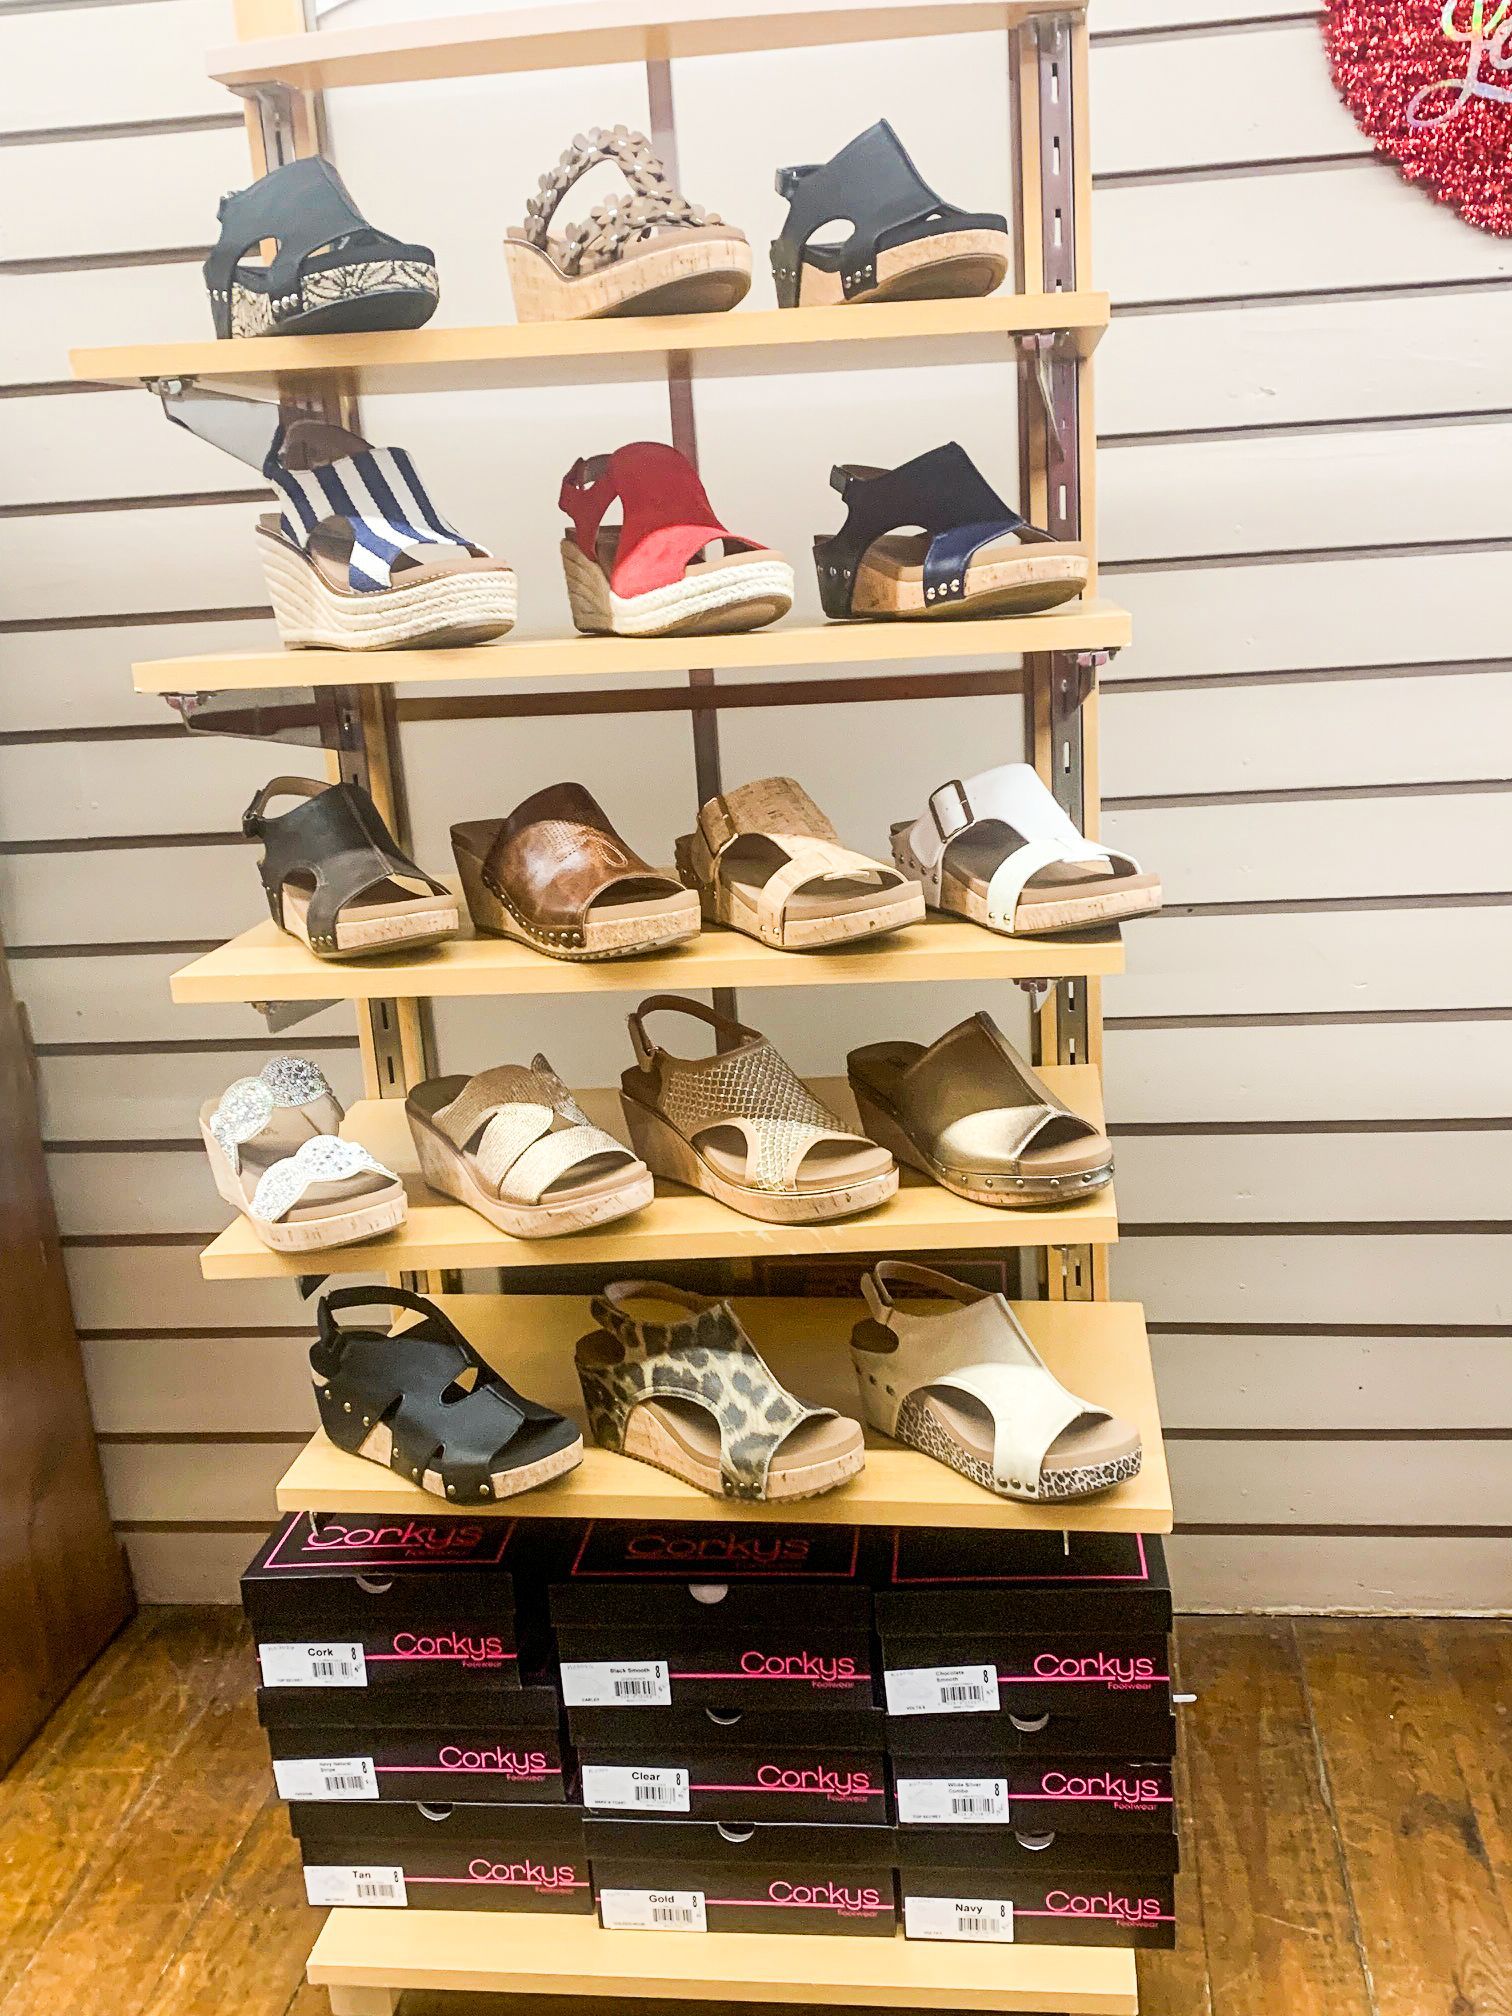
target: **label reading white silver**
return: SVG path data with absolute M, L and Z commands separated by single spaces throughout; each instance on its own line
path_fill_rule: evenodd
M 922 1780 L 898 1778 L 896 1790 L 899 1821 L 909 1823 L 960 1824 L 1006 1824 L 1010 1817 L 1006 1781 L 984 1779 Z
M 672 1699 L 667 1661 L 605 1662 L 564 1661 L 560 1667 L 564 1702 L 570 1707 L 670 1705 Z
M 258 1648 L 263 1683 L 270 1687 L 312 1686 L 366 1688 L 368 1681 L 364 1651 L 361 1642 L 323 1642 L 315 1643 L 262 1644 Z
M 998 1943 L 1012 1943 L 1015 1937 L 1012 1901 L 924 1897 L 907 1897 L 904 1901 L 904 1923 L 906 1936 L 920 1939 L 984 1941 Z
M 403 1868 L 399 1866 L 360 1865 L 306 1865 L 304 1872 L 307 1900 L 311 1905 L 325 1907 L 362 1905 L 395 1908 L 405 1908 L 408 1902 Z
M 997 1671 L 992 1665 L 886 1670 L 884 1675 L 887 1709 L 894 1715 L 997 1712 L 999 1705 Z
M 581 1774 L 584 1805 L 596 1810 L 646 1810 L 682 1813 L 690 1812 L 690 1782 L 688 1769 L 673 1767 L 616 1767 L 583 1764 Z
M 698 1891 L 674 1891 L 619 1889 L 600 1889 L 599 1896 L 601 1924 L 606 1929 L 667 1929 L 705 1932 L 707 1928 L 705 1893 Z
M 342 1800 L 377 1799 L 379 1795 L 373 1757 L 368 1756 L 324 1759 L 279 1759 L 274 1761 L 275 1782 L 280 1797 L 287 1800 Z

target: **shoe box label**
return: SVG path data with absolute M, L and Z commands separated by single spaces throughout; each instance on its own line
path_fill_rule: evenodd
M 583 1805 L 595 1810 L 649 1811 L 687 1814 L 691 1811 L 689 1770 L 677 1767 L 624 1767 L 583 1763 L 581 1771 Z
M 1006 1780 L 983 1778 L 927 1779 L 898 1777 L 896 1784 L 898 1819 L 904 1823 L 927 1824 L 1009 1824 L 1010 1804 Z
M 623 1661 L 598 1661 L 562 1660 L 560 1667 L 563 1702 L 569 1707 L 632 1706 L 670 1706 L 672 1695 L 668 1662 L 664 1660 Z
M 706 1899 L 703 1891 L 606 1888 L 599 1891 L 600 1918 L 604 1929 L 658 1929 L 704 1933 L 708 1930 Z
M 858 1527 L 696 1523 L 661 1526 L 649 1522 L 592 1521 L 585 1525 L 568 1574 L 573 1581 L 667 1579 L 701 1583 L 781 1579 L 855 1580 L 859 1571 L 862 1535 Z
M 1013 1903 L 1005 1899 L 975 1899 L 952 1897 L 910 1896 L 904 1899 L 904 1936 L 919 1939 L 1012 1943 L 1015 1937 Z
M 925 1667 L 885 1670 L 883 1676 L 888 1713 L 900 1716 L 946 1713 L 961 1714 L 997 1713 L 999 1708 L 998 1673 L 991 1664 L 961 1666 Z
M 262 1644 L 257 1648 L 263 1684 L 269 1687 L 303 1687 L 366 1688 L 369 1682 L 363 1644 L 357 1641 L 327 1641 L 318 1643 Z
M 305 1865 L 304 1880 L 307 1902 L 316 1907 L 361 1906 L 405 1908 L 408 1903 L 404 1869 L 396 1865 Z
M 273 1765 L 276 1786 L 280 1797 L 286 1800 L 375 1800 L 380 1796 L 373 1756 L 332 1758 L 276 1758 Z
M 514 1521 L 414 1518 L 388 1520 L 350 1515 L 296 1513 L 289 1516 L 253 1565 L 260 1574 L 349 1574 L 438 1567 L 488 1570 L 501 1566 L 514 1534 Z

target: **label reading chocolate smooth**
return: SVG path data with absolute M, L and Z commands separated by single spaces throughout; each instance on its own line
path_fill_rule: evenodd
M 672 1698 L 667 1661 L 609 1662 L 563 1661 L 560 1668 L 564 1704 L 577 1707 L 670 1705 Z
M 707 1930 L 705 1893 L 698 1891 L 668 1891 L 617 1889 L 600 1889 L 599 1896 L 601 1923 L 605 1929 L 666 1929 L 703 1932 Z
M 328 1907 L 356 1905 L 401 1908 L 408 1904 L 404 1872 L 401 1866 L 357 1865 L 306 1865 L 304 1873 L 307 1900 L 312 1906 Z
M 275 1782 L 280 1797 L 287 1800 L 338 1800 L 377 1799 L 379 1794 L 373 1757 L 366 1756 L 324 1759 L 278 1759 L 274 1761 Z
M 596 1810 L 654 1810 L 683 1813 L 690 1812 L 690 1783 L 688 1770 L 675 1767 L 617 1767 L 583 1764 L 581 1774 L 584 1805 Z
M 898 1819 L 903 1823 L 944 1824 L 1005 1824 L 1010 1817 L 1006 1781 L 987 1779 L 931 1780 L 898 1778 L 897 1787 Z
M 992 1665 L 963 1666 L 886 1670 L 883 1675 L 888 1712 L 898 1716 L 944 1713 L 997 1713 L 999 1706 L 997 1671 Z
M 984 1941 L 998 1943 L 1012 1943 L 1015 1938 L 1012 1901 L 909 1896 L 904 1899 L 904 1924 L 906 1936 L 920 1939 Z
M 258 1651 L 263 1683 L 269 1687 L 367 1688 L 368 1678 L 364 1648 L 360 1642 L 329 1642 L 259 1644 Z

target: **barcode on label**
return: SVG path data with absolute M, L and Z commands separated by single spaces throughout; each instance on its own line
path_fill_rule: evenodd
M 957 1795 L 951 1798 L 950 1804 L 952 1816 L 964 1816 L 991 1813 L 996 1809 L 996 1802 L 990 1799 L 981 1799 L 969 1796 Z
M 1014 1939 L 1013 1905 L 1010 1901 L 923 1897 L 907 1897 L 904 1901 L 904 1925 L 906 1935 L 913 1938 L 945 1940 L 978 1940 L 996 1943 L 1012 1943 Z
M 560 1667 L 563 1698 L 568 1707 L 628 1705 L 671 1705 L 672 1696 L 668 1663 L 663 1661 L 650 1660 L 627 1662 L 563 1661 Z
M 275 1780 L 280 1797 L 291 1800 L 378 1799 L 379 1791 L 373 1759 L 369 1756 L 334 1759 L 276 1759 L 274 1763 Z
M 997 1671 L 992 1665 L 966 1667 L 889 1669 L 883 1675 L 888 1713 L 897 1716 L 950 1713 L 997 1713 L 999 1708 Z
M 966 1682 L 944 1684 L 940 1689 L 940 1697 L 943 1703 L 948 1706 L 987 1702 L 993 1698 L 991 1692 L 982 1685 Z
M 320 1906 L 367 1905 L 402 1907 L 407 1905 L 406 1880 L 401 1866 L 308 1865 L 304 1871 L 306 1893 L 309 1903 Z
M 680 1927 L 692 1927 L 697 1925 L 701 1914 L 695 1906 L 682 1904 L 652 1904 L 651 1917 L 653 1925 Z
M 658 1682 L 653 1678 L 631 1678 L 615 1678 L 611 1685 L 615 1700 L 630 1700 L 639 1699 L 654 1700 L 658 1692 Z
M 976 1779 L 947 1781 L 898 1777 L 896 1784 L 898 1819 L 904 1824 L 948 1824 L 952 1822 L 977 1823 L 1007 1823 L 1009 1816 L 1008 1788 L 1005 1780 Z
M 332 1794 L 343 1795 L 360 1795 L 367 1782 L 363 1774 L 331 1772 L 323 1775 L 326 1787 Z
M 582 1787 L 584 1802 L 590 1809 L 652 1809 L 685 1813 L 689 1812 L 689 1773 L 686 1768 L 605 1766 L 586 1763 L 582 1766 Z
M 367 1688 L 368 1682 L 364 1649 L 360 1642 L 318 1643 L 266 1643 L 258 1647 L 263 1683 L 270 1687 L 318 1687 Z
M 667 1929 L 703 1932 L 707 1930 L 706 1897 L 702 1891 L 656 1891 L 605 1888 L 599 1891 L 600 1918 L 605 1930 L 644 1929 Z

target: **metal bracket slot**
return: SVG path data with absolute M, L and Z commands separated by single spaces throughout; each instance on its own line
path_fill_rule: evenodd
M 1099 672 L 1111 661 L 1113 654 L 1110 650 L 1099 650 L 1072 654 L 1072 661 L 1078 673 L 1078 704 L 1084 703 L 1097 688 Z
M 273 689 L 253 695 L 231 692 L 166 693 L 161 698 L 180 715 L 189 733 L 288 743 L 315 748 L 323 747 L 321 711 L 310 689 Z
M 253 1001 L 249 1005 L 261 1015 L 270 1034 L 279 1034 L 338 1004 L 335 1000 L 295 1001 Z
M 1033 367 L 1030 380 L 1036 393 L 1046 428 L 1057 452 L 1064 453 L 1060 411 L 1052 366 L 1061 360 L 1061 341 L 1055 334 L 1029 333 L 1018 336 L 1017 340 L 1020 353 Z

